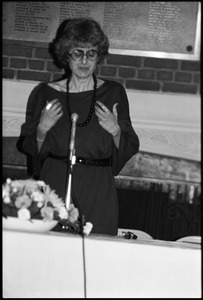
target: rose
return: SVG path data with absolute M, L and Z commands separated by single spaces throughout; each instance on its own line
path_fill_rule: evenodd
M 69 220 L 72 224 L 73 223 L 78 219 L 79 215 L 78 209 L 72 204 L 70 204 L 68 209 L 69 215 Z
M 60 207 L 59 210 L 59 217 L 62 219 L 68 219 L 68 213 L 65 207 Z
M 29 197 L 28 195 L 23 195 L 19 196 L 16 198 L 15 205 L 17 208 L 26 208 L 30 207 L 30 206 L 32 202 L 32 201 Z
M 53 208 L 49 207 L 43 207 L 40 212 L 41 212 L 41 216 L 42 216 L 44 221 L 50 221 L 54 219 L 54 213 Z

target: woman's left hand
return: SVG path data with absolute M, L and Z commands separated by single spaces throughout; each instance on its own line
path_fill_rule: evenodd
M 120 134 L 120 126 L 119 126 L 117 121 L 118 117 L 117 108 L 118 103 L 115 103 L 113 106 L 113 112 L 110 111 L 102 102 L 98 101 L 96 101 L 95 109 L 95 113 L 98 118 L 98 119 L 100 126 L 114 136 L 116 136 L 119 132 Z

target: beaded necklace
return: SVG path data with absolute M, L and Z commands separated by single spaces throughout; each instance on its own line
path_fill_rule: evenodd
M 97 83 L 97 79 L 94 73 L 93 74 L 94 85 L 92 99 L 89 112 L 87 118 L 84 122 L 80 123 L 79 124 L 77 121 L 76 126 L 82 127 L 87 125 L 90 121 L 91 120 L 94 109 L 95 104 L 96 100 Z M 67 80 L 67 96 L 66 101 L 68 114 L 71 121 L 71 114 L 72 114 L 70 106 L 69 95 L 69 84 L 71 76 Z

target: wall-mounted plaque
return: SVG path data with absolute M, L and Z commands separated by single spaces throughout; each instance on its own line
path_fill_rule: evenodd
M 75 17 L 91 17 L 98 21 L 110 40 L 110 53 L 140 56 L 144 56 L 196 60 L 200 60 L 200 31 L 201 15 L 200 2 L 168 2 L 164 1 L 146 2 L 112 2 L 110 1 L 104 2 L 35 2 L 19 1 L 21 2 L 3 2 L 3 39 L 19 40 L 48 43 L 54 38 L 57 28 L 64 19 Z

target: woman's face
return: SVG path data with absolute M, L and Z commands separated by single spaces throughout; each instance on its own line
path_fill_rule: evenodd
M 70 54 L 69 59 L 69 65 L 71 70 L 74 75 L 80 78 L 86 78 L 92 75 L 96 68 L 98 59 L 97 54 L 93 51 L 98 51 L 98 47 L 89 47 L 85 48 L 81 47 L 74 47 L 70 49 L 69 53 L 72 53 L 72 58 Z M 74 60 L 78 57 L 79 60 Z M 96 60 L 91 60 L 91 59 L 95 59 Z M 89 56 L 89 60 L 87 56 Z

